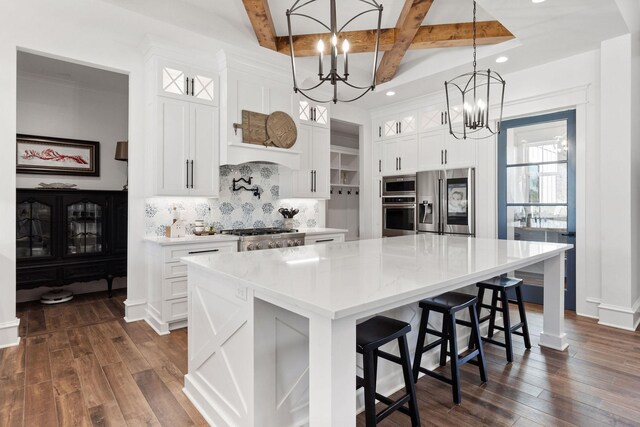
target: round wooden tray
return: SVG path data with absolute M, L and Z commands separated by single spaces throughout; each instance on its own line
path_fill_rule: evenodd
M 265 145 L 272 143 L 278 147 L 287 149 L 292 147 L 295 143 L 297 139 L 297 130 L 294 120 L 286 113 L 281 111 L 277 111 L 270 114 L 266 124 L 268 139 Z

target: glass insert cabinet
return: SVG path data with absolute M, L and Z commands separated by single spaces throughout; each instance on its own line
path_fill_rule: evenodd
M 28 289 L 44 286 L 61 286 L 72 283 L 106 279 L 110 295 L 114 277 L 126 276 L 127 242 L 127 192 L 117 191 L 29 190 L 18 189 L 17 193 L 16 230 L 17 289 Z

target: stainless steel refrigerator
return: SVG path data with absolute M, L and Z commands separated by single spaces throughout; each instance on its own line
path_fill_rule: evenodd
M 418 214 L 416 227 L 418 232 L 429 232 L 441 234 L 475 235 L 475 169 L 471 168 L 461 169 L 441 170 L 421 172 L 417 173 L 416 186 Z

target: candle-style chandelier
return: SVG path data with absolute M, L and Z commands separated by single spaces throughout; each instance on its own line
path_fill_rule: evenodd
M 294 91 L 315 102 L 351 102 L 360 98 L 370 91 L 375 90 L 379 47 L 381 21 L 383 7 L 374 0 L 358 0 L 361 2 L 372 7 L 358 13 L 346 21 L 344 25 L 338 28 L 336 10 L 336 0 L 330 0 L 330 24 L 326 25 L 318 19 L 300 12 L 304 7 L 318 0 L 296 0 L 290 9 L 286 11 L 291 62 L 293 75 Z M 324 60 L 325 42 L 320 38 L 317 43 L 318 59 L 318 83 L 305 88 L 299 87 L 296 72 L 296 62 L 291 20 L 293 16 L 309 19 L 319 24 L 328 30 L 330 47 L 329 46 L 330 63 L 328 73 L 324 72 Z M 345 28 L 355 20 L 369 13 L 378 12 L 372 71 L 371 84 L 366 86 L 353 85 L 349 80 L 349 42 L 343 32 Z M 333 95 L 331 99 L 320 100 L 309 93 L 328 82 L 333 86 Z M 339 82 L 358 92 L 356 96 L 349 98 L 339 98 L 338 87 Z M 339 71 L 339 45 L 340 43 L 343 59 L 342 75 Z
M 449 132 L 457 139 L 484 139 L 499 133 L 499 126 L 502 119 L 504 96 L 505 81 L 498 73 L 489 69 L 477 71 L 476 66 L 476 1 L 473 0 L 473 72 L 460 75 L 449 81 L 445 82 L 445 91 L 447 102 L 447 112 L 449 118 L 458 116 L 460 107 L 462 110 L 462 126 L 460 127 L 449 120 Z M 492 105 L 490 96 L 495 96 L 496 90 L 500 100 L 499 107 L 496 103 Z

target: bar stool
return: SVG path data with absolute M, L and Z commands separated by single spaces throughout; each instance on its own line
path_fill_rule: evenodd
M 407 342 L 406 335 L 411 329 L 411 324 L 383 316 L 376 316 L 356 326 L 356 351 L 363 355 L 363 378 L 356 376 L 356 388 L 364 387 L 364 398 L 365 404 L 366 426 L 371 427 L 375 426 L 394 411 L 398 410 L 410 416 L 413 427 L 420 427 L 420 422 L 415 387 L 411 372 L 411 364 Z M 378 356 L 402 366 L 406 390 L 406 394 L 395 401 L 376 392 L 377 368 Z M 400 357 L 390 354 L 378 348 L 396 339 L 398 340 Z M 389 406 L 377 414 L 375 407 L 376 399 Z M 403 405 L 408 402 L 408 409 Z
M 413 368 L 414 381 L 417 381 L 420 372 L 442 381 L 452 386 L 453 400 L 458 405 L 461 401 L 461 396 L 459 372 L 460 366 L 468 362 L 473 363 L 472 359 L 477 358 L 474 364 L 478 365 L 482 382 L 487 382 L 486 368 L 482 343 L 479 339 L 480 333 L 476 308 L 477 296 L 454 292 L 449 292 L 438 296 L 420 301 L 419 305 L 423 310 L 421 320 Z M 446 356 L 450 354 L 451 366 L 451 379 L 420 366 L 422 354 L 440 345 L 440 366 L 446 366 Z M 463 357 L 459 358 L 456 327 L 457 323 L 471 328 L 471 341 L 477 344 L 476 348 Z M 428 328 L 429 311 L 441 312 L 443 316 L 442 332 Z M 456 319 L 455 314 L 465 308 L 469 308 L 470 322 Z M 427 334 L 439 337 L 437 340 L 425 346 L 424 342 Z
M 522 279 L 512 278 L 500 276 L 478 283 L 478 298 L 480 302 L 477 306 L 477 312 L 480 325 L 489 319 L 489 324 L 488 337 L 482 337 L 482 341 L 497 345 L 506 349 L 506 354 L 508 363 L 513 362 L 513 355 L 512 334 L 518 335 L 523 337 L 527 350 L 531 348 L 529 332 L 521 287 L 523 283 Z M 518 307 L 520 318 L 520 322 L 512 326 L 509 311 L 509 303 L 515 303 Z M 505 342 L 503 343 L 492 338 L 496 329 L 505 332 Z M 492 297 L 490 305 L 483 303 L 484 293 L 486 289 L 492 291 Z M 496 312 L 501 311 L 504 327 L 495 325 Z M 511 289 L 515 289 L 516 300 L 509 300 L 507 293 Z M 480 316 L 482 307 L 490 310 L 489 314 L 483 317 Z M 501 306 L 497 305 L 499 299 Z

